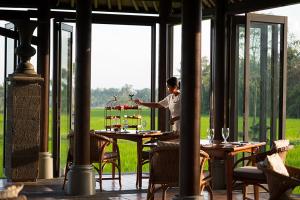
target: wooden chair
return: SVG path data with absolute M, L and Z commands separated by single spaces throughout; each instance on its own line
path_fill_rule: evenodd
M 260 187 L 267 191 L 269 190 L 263 184 L 267 184 L 267 180 L 262 170 L 257 168 L 256 164 L 259 162 L 264 161 L 267 156 L 278 152 L 283 161 L 285 160 L 286 156 L 288 150 L 292 148 L 292 146 L 285 140 L 281 140 L 274 142 L 274 143 L 272 149 L 268 151 L 241 158 L 234 164 L 233 171 L 233 183 L 235 186 L 240 185 L 242 185 L 243 197 L 243 199 L 249 199 L 247 196 L 247 186 L 249 185 L 253 185 L 254 187 L 254 199 L 259 199 L 259 192 L 258 187 Z M 245 163 L 245 165 L 241 167 L 238 167 L 241 163 Z M 284 144 L 282 145 L 277 145 L 276 147 L 276 144 Z
M 111 180 L 118 179 L 120 188 L 121 188 L 121 166 L 119 149 L 117 143 L 116 143 L 111 139 L 104 136 L 98 135 L 93 132 L 95 131 L 91 131 L 90 134 L 90 157 L 91 163 L 99 175 L 99 179 L 96 180 L 99 181 L 100 187 L 101 192 L 102 190 L 102 180 Z M 70 141 L 69 147 L 66 165 L 65 172 L 65 176 L 63 186 L 63 190 L 67 179 L 67 174 L 70 169 L 71 166 L 73 161 L 74 143 L 74 135 L 75 134 L 71 133 L 68 135 L 69 143 Z M 102 177 L 103 173 L 103 170 L 106 164 L 107 164 L 110 163 L 115 166 L 118 170 L 118 177 L 115 177 L 115 174 L 113 173 L 111 178 L 107 177 L 108 178 L 104 178 Z M 111 145 L 111 144 L 114 144 L 115 151 L 107 151 L 107 147 Z
M 179 145 L 170 145 L 168 146 L 159 146 L 153 149 L 150 154 L 150 175 L 148 188 L 147 199 L 150 200 L 154 200 L 154 195 L 158 190 L 162 189 L 163 193 L 162 200 L 166 199 L 166 192 L 168 188 L 173 187 L 179 187 Z M 199 168 L 201 177 L 200 178 L 200 188 L 201 192 L 206 188 L 209 192 L 212 200 L 213 193 L 212 195 L 211 182 L 211 175 L 208 173 L 204 173 L 204 164 L 208 161 L 209 157 L 205 152 L 201 150 L 200 153 L 200 164 Z M 156 187 L 157 184 L 160 187 Z
M 289 176 L 286 176 L 282 174 L 276 172 L 270 169 L 266 168 L 262 168 L 263 172 L 265 173 L 269 190 L 270 198 L 270 200 L 288 200 L 293 199 L 290 195 L 292 190 L 297 186 L 300 186 L 300 169 L 288 166 L 286 166 Z
M 144 143 L 142 153 L 142 159 L 140 165 L 142 168 L 145 164 L 149 163 L 150 159 L 150 154 L 151 148 L 155 147 L 156 145 L 154 144 L 158 141 L 167 141 L 174 140 L 179 138 L 179 135 L 171 131 L 172 132 L 165 132 L 161 135 L 157 136 L 157 137 L 150 140 Z M 143 180 L 145 178 L 149 178 L 149 176 L 142 176 Z M 138 182 L 139 181 L 135 182 L 138 183 Z M 137 177 L 138 179 L 138 176 Z

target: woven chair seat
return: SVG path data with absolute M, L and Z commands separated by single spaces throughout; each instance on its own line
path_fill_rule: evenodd
M 242 167 L 241 167 L 234 169 L 233 174 L 236 180 L 243 180 L 245 179 L 250 180 L 252 179 L 264 181 L 266 180 L 266 178 L 262 170 L 259 169 L 255 166 L 244 166 Z
M 103 156 L 103 158 L 104 160 L 109 159 L 114 159 L 118 158 L 118 153 L 116 152 L 105 152 Z

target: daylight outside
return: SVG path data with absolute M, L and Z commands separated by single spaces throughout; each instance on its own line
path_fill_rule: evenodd
M 92 24 L 91 85 L 91 100 L 90 129 L 99 130 L 105 130 L 107 125 L 106 108 L 112 100 L 117 100 L 118 105 L 129 105 L 133 104 L 132 98 L 147 102 L 151 102 L 151 27 L 147 26 L 96 24 Z M 249 141 L 259 141 L 258 127 L 264 115 L 267 147 L 270 148 L 272 110 L 278 103 L 278 95 L 275 99 L 271 97 L 271 92 L 275 90 L 279 91 L 279 84 L 272 81 L 280 78 L 279 69 L 276 75 L 276 67 L 270 67 L 274 64 L 271 57 L 275 55 L 272 51 L 271 38 L 266 44 L 265 77 L 261 73 L 261 52 L 262 38 L 261 29 L 255 27 L 260 27 L 264 25 L 257 23 L 250 31 L 250 50 L 249 107 Z M 300 168 L 300 161 L 298 157 L 300 150 L 300 29 L 299 21 L 300 15 L 300 3 L 296 5 L 261 11 L 255 13 L 282 16 L 286 16 L 288 20 L 287 63 L 286 126 L 285 136 L 294 147 L 288 154 L 287 164 Z M 61 103 L 60 140 L 61 144 L 60 153 L 60 169 L 62 174 L 67 160 L 69 127 L 73 125 L 74 119 L 68 117 L 74 113 L 73 105 L 68 109 L 70 94 L 74 95 L 74 75 L 76 66 L 75 57 L 75 40 L 72 46 L 72 61 L 68 60 L 69 48 L 71 38 L 68 32 L 63 32 L 61 58 Z M 202 49 L 201 96 L 201 103 L 200 134 L 201 139 L 208 139 L 207 131 L 211 126 L 211 71 L 211 20 L 202 20 L 201 51 Z M 3 170 L 3 148 L 5 125 L 4 117 L 5 113 L 4 101 L 5 97 L 5 91 L 4 82 L 7 75 L 13 72 L 13 59 L 9 58 L 14 52 L 15 45 L 12 39 L 0 36 L 0 176 L 5 177 Z M 245 29 L 239 27 L 239 70 L 237 108 L 239 118 L 238 130 L 241 135 L 238 140 L 243 141 L 243 93 L 244 73 L 243 68 L 244 58 L 244 43 Z M 136 150 L 134 142 L 119 140 L 118 144 L 120 149 L 122 165 L 122 172 L 136 172 Z M 173 62 L 172 75 L 180 80 L 181 76 L 181 25 L 175 25 L 173 32 Z M 151 109 L 142 106 L 140 110 L 125 113 L 129 116 L 137 114 L 143 116 L 139 123 L 144 130 L 157 129 L 157 111 L 155 111 L 155 126 L 151 128 Z M 49 137 L 49 147 L 52 152 L 52 117 L 53 105 L 52 101 L 53 63 L 51 63 L 50 88 Z M 274 25 L 266 26 L 266 34 L 279 36 L 280 32 L 273 33 L 280 28 Z M 158 75 L 156 74 L 155 100 L 159 101 L 157 94 L 158 90 Z M 73 37 L 76 29 L 75 23 L 66 23 L 67 26 L 73 27 Z M 1 27 L 7 27 L 10 23 L 6 21 L 0 21 Z M 262 92 L 263 88 L 265 93 L 265 103 L 262 103 Z M 32 59 L 32 63 L 36 66 L 36 54 Z M 158 63 L 158 51 L 156 57 L 156 71 Z M 144 165 L 143 170 L 148 171 L 148 165 Z M 110 172 L 111 168 L 105 168 L 106 173 Z M 133 122 L 123 121 L 119 123 L 135 123 Z M 294 193 L 300 193 L 300 190 L 295 190 Z M 67 86 L 73 82 L 72 88 Z M 262 107 L 266 109 L 262 115 Z M 280 56 L 279 49 L 276 53 Z M 279 120 L 277 115 L 274 120 Z M 160 43 L 156 38 L 156 44 Z M 8 66 L 6 72 L 4 66 Z M 72 68 L 69 67 L 70 61 Z

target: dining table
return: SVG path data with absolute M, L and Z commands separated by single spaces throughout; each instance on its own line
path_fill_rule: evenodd
M 206 152 L 210 155 L 211 159 L 219 159 L 224 160 L 226 166 L 225 167 L 226 178 L 227 198 L 228 200 L 232 200 L 233 182 L 233 172 L 234 160 L 234 156 L 240 153 L 244 153 L 246 152 L 252 154 L 256 153 L 259 149 L 261 147 L 267 144 L 265 143 L 267 142 L 230 142 L 224 143 L 220 142 L 212 143 L 206 142 L 202 141 L 204 142 L 200 142 L 200 148 Z
M 137 153 L 137 173 L 136 184 L 137 188 L 141 189 L 142 187 L 142 164 L 143 162 L 142 157 L 144 140 L 145 142 L 163 135 L 163 134 L 165 134 L 158 130 L 125 130 L 127 131 L 121 130 L 116 131 L 104 130 L 96 130 L 95 133 L 101 135 L 111 138 L 116 141 L 120 139 L 125 140 L 132 141 L 136 143 Z M 112 173 L 114 177 L 115 170 L 113 166 L 112 168 Z

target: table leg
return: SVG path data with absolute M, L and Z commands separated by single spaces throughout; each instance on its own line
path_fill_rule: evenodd
M 114 180 L 115 176 L 115 171 L 116 167 L 114 163 L 112 163 L 112 177 Z M 117 148 L 115 144 L 117 144 L 117 139 L 113 139 L 115 143 L 113 143 L 112 149 L 113 147 L 113 152 L 117 152 Z
M 226 161 L 227 165 L 226 163 L 226 168 L 227 184 L 226 183 L 227 190 L 227 200 L 232 200 L 232 188 L 233 172 L 233 156 L 229 155 L 227 155 Z
M 142 140 L 138 140 L 140 141 L 137 141 L 137 180 L 136 185 L 140 190 L 142 187 Z

